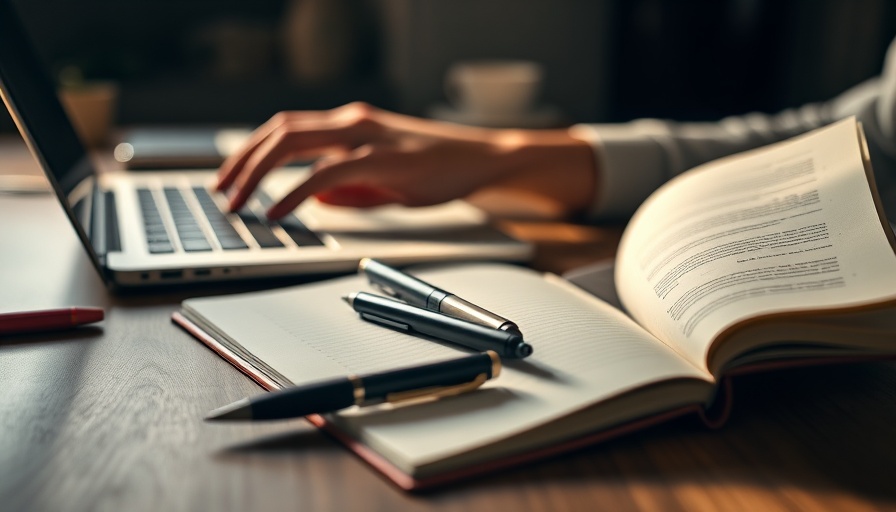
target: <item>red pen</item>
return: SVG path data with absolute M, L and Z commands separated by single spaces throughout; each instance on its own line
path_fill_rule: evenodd
M 6 313 L 0 313 L 0 335 L 14 333 L 31 332 L 64 329 L 100 321 L 105 317 L 103 308 L 83 307 L 70 307 L 67 308 Z

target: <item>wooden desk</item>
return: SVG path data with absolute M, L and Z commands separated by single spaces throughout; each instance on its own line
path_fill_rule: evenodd
M 887 362 L 748 377 L 737 380 L 735 412 L 729 424 L 715 432 L 686 419 L 581 451 L 421 495 L 408 495 L 398 490 L 337 443 L 300 420 L 270 425 L 207 425 L 200 420 L 208 410 L 262 390 L 168 320 L 181 299 L 194 294 L 233 291 L 236 287 L 113 297 L 106 292 L 55 201 L 48 196 L 0 196 L 0 294 L 3 304 L 41 307 L 68 304 L 105 306 L 108 315 L 102 326 L 61 333 L 10 337 L 0 341 L 0 510 L 291 510 L 338 511 L 471 510 L 534 511 L 579 510 L 896 510 L 896 366 Z M 559 271 L 612 253 L 618 231 L 559 224 L 516 223 L 514 230 L 541 241 L 537 267 Z M 0 143 L 0 173 L 32 172 L 36 169 L 19 142 Z

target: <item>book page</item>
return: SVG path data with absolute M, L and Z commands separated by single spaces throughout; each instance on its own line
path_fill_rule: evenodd
M 623 304 L 639 323 L 659 337 L 675 344 L 693 363 L 704 365 L 713 339 L 727 327 L 739 321 L 767 313 L 860 305 L 896 296 L 896 257 L 877 211 L 863 157 L 864 144 L 857 123 L 851 118 L 792 140 L 701 166 L 672 180 L 646 201 L 625 231 L 618 255 L 616 282 Z
M 524 360 L 504 360 L 502 374 L 472 393 L 427 404 L 393 408 L 389 405 L 352 409 L 334 419 L 339 425 L 372 446 L 410 473 L 417 465 L 473 449 L 544 424 L 592 404 L 648 384 L 673 379 L 691 379 L 702 382 L 712 379 L 640 328 L 629 317 L 556 277 L 505 264 L 452 265 L 413 273 L 427 281 L 515 321 L 535 352 Z M 191 299 L 183 304 L 194 319 L 198 315 L 295 384 L 350 374 L 364 374 L 461 356 L 470 351 L 387 329 L 363 320 L 339 298 L 357 290 L 374 292 L 361 276 L 349 277 L 276 291 L 215 298 Z M 666 404 L 648 404 L 661 410 L 705 400 L 713 388 L 706 384 L 695 393 L 672 396 Z M 659 411 L 640 410 L 641 415 Z

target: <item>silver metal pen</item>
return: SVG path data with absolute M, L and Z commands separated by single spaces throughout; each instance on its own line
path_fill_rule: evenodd
M 514 322 L 482 308 L 459 297 L 373 259 L 365 258 L 359 262 L 359 271 L 365 274 L 372 285 L 388 295 L 424 309 L 511 333 L 522 335 L 520 329 Z
M 518 334 L 485 326 L 421 308 L 395 299 L 363 292 L 354 292 L 343 298 L 364 320 L 408 334 L 438 339 L 478 351 L 495 351 L 501 358 L 520 359 L 533 355 L 533 347 L 524 341 Z

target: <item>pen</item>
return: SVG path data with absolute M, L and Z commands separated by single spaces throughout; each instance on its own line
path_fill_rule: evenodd
M 435 287 L 425 282 L 373 259 L 364 257 L 359 264 L 359 271 L 364 273 L 368 278 L 370 283 L 386 294 L 418 307 L 464 320 L 521 335 L 519 328 L 515 323 L 509 320 L 473 304 L 455 295 Z
M 335 411 L 355 405 L 366 406 L 386 402 L 394 403 L 422 399 L 438 398 L 456 395 L 476 389 L 489 379 L 497 377 L 501 370 L 500 357 L 495 353 L 490 351 L 445 361 L 362 376 L 347 376 L 312 383 L 241 400 L 212 411 L 205 419 L 209 421 L 234 420 L 268 420 L 283 419 Z
M 43 331 L 69 328 L 100 321 L 104 319 L 104 312 L 102 308 L 82 307 L 69 307 L 57 309 L 4 313 L 0 314 L 0 334 Z
M 491 350 L 506 358 L 525 358 L 533 353 L 532 345 L 527 344 L 519 334 L 495 329 L 437 313 L 392 299 L 363 292 L 356 292 L 342 298 L 365 320 L 410 333 L 417 333 L 461 345 L 478 351 Z

